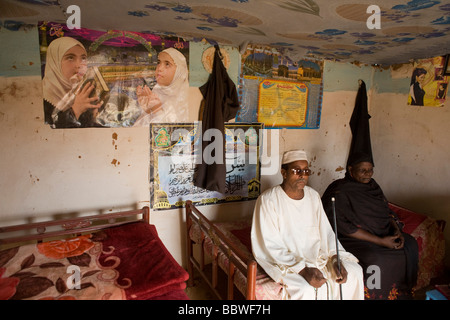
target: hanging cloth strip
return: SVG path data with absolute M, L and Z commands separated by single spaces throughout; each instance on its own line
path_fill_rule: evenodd
M 215 50 L 212 71 L 207 82 L 199 88 L 203 96 L 203 111 L 200 118 L 202 127 L 202 163 L 197 165 L 194 176 L 194 185 L 207 190 L 225 193 L 226 189 L 225 139 L 225 123 L 235 117 L 239 108 L 239 104 L 236 86 L 229 76 L 226 69 L 221 60 L 221 56 L 219 46 L 215 44 Z M 205 131 L 213 128 L 219 130 L 222 138 L 221 150 L 217 150 L 212 147 L 208 148 L 208 145 L 218 146 L 217 141 L 205 141 Z M 205 158 L 210 160 L 212 156 L 215 161 L 205 161 Z M 218 159 L 220 155 L 220 151 L 222 152 L 222 156 Z

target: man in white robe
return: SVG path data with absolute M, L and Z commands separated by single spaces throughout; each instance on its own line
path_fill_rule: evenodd
M 252 248 L 255 259 L 271 278 L 283 286 L 283 298 L 295 300 L 327 300 L 340 300 L 340 292 L 339 285 L 342 285 L 342 299 L 364 300 L 364 294 L 363 271 L 356 258 L 339 244 L 339 253 L 341 273 L 338 267 L 335 235 L 322 206 L 321 198 L 315 190 L 306 185 L 310 174 L 306 153 L 300 150 L 287 151 L 283 156 L 281 173 L 283 177 L 283 183 L 265 191 L 257 199 L 254 212 L 251 235 Z

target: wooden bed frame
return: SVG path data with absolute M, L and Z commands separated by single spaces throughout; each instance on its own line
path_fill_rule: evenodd
M 186 203 L 186 236 L 188 263 L 188 272 L 190 276 L 188 282 L 188 286 L 193 286 L 193 268 L 195 267 L 214 293 L 220 299 L 225 299 L 218 290 L 218 276 L 219 270 L 218 257 L 219 251 L 225 254 L 229 261 L 228 270 L 225 270 L 227 277 L 227 300 L 233 300 L 234 296 L 234 278 L 238 269 L 246 277 L 247 281 L 245 296 L 246 300 L 255 300 L 255 289 L 257 270 L 257 262 L 253 259 L 248 259 L 244 253 L 229 239 L 209 220 L 195 207 L 189 199 Z M 205 265 L 205 254 L 203 244 L 201 246 L 200 262 L 194 257 L 193 248 L 194 242 L 189 235 L 191 227 L 196 224 L 200 227 L 202 234 L 202 241 L 207 236 L 213 240 L 213 251 L 212 272 L 211 279 L 204 273 Z
M 189 300 L 184 290 L 189 275 L 176 261 L 159 238 L 155 225 L 150 224 L 150 211 L 148 206 L 139 209 L 74 218 L 0 227 L 0 280 L 2 284 L 0 299 L 10 300 L 35 299 L 94 300 L 100 299 L 125 300 Z M 72 282 L 74 278 L 67 271 L 78 269 L 77 277 L 79 282 Z
M 150 214 L 149 207 L 146 206 L 141 209 L 96 215 L 68 219 L 64 219 L 11 226 L 0 227 L 0 250 L 2 245 L 34 241 L 42 242 L 45 239 L 56 237 L 79 235 L 83 233 L 99 231 L 103 229 L 139 221 L 150 223 Z M 6 239 L 1 236 L 15 232 L 22 233 L 21 235 L 7 237 Z M 47 228 L 56 228 L 56 231 L 48 231 Z M 132 221 L 128 218 L 134 218 Z M 140 215 L 142 216 L 136 219 Z

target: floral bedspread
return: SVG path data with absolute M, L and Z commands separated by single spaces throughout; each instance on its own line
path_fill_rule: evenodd
M 414 289 L 418 290 L 429 285 L 432 279 L 443 274 L 444 270 L 445 244 L 444 234 L 437 220 L 429 217 L 423 214 L 417 213 L 398 206 L 394 204 L 390 204 L 390 208 L 397 214 L 400 220 L 404 225 L 403 231 L 413 236 L 417 241 L 419 249 L 419 267 L 417 283 Z
M 29 244 L 0 251 L 0 300 L 15 299 L 72 300 L 106 300 L 110 299 L 119 300 L 125 299 L 130 300 L 157 299 L 171 299 L 171 294 L 178 299 L 188 299 L 184 294 L 185 282 L 188 278 L 188 274 L 172 257 L 158 237 L 155 226 L 142 222 L 136 222 L 69 239 L 51 241 L 37 244 Z

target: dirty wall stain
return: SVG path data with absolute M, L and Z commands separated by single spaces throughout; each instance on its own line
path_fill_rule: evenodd
M 113 147 L 114 145 L 115 150 L 117 150 L 117 146 L 116 143 L 118 136 L 118 134 L 114 132 L 112 135 L 112 140 L 113 138 L 112 143 Z

